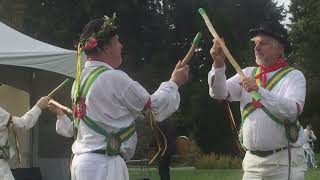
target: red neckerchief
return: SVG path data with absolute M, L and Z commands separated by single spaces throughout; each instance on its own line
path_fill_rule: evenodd
M 279 58 L 276 62 L 276 63 L 270 66 L 266 67 L 265 67 L 262 65 L 259 66 L 261 73 L 259 73 L 259 74 L 255 76 L 255 80 L 256 79 L 262 78 L 262 87 L 264 87 L 267 81 L 267 73 L 275 71 L 283 67 L 288 66 L 288 64 L 286 60 L 282 58 Z
M 256 79 L 262 78 L 261 86 L 264 87 L 267 81 L 267 73 L 275 71 L 283 67 L 288 66 L 288 64 L 286 60 L 282 58 L 279 58 L 276 62 L 276 63 L 270 66 L 266 67 L 265 67 L 262 65 L 259 66 L 261 73 L 260 73 L 255 76 L 255 80 Z M 254 99 L 252 99 L 252 104 L 257 108 L 261 108 L 262 106 L 261 102 Z

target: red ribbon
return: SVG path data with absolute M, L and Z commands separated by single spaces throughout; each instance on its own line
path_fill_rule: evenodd
M 143 109 L 143 110 L 147 111 L 145 110 L 150 110 L 151 108 L 151 98 L 149 97 Z
M 7 127 L 11 127 L 12 123 L 13 125 L 12 115 L 10 113 L 9 117 L 6 127 L 9 128 Z

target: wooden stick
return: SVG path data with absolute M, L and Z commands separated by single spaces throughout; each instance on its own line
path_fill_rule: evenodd
M 209 30 L 215 39 L 217 39 L 224 53 L 229 61 L 235 69 L 237 72 L 241 77 L 241 78 L 245 78 L 246 77 L 238 63 L 235 60 L 227 48 L 225 44 L 221 39 L 213 27 L 213 26 L 210 21 L 205 11 L 201 8 L 199 8 L 198 11 L 202 16 Z
M 225 44 L 221 39 L 218 34 L 213 27 L 213 26 L 206 13 L 203 8 L 199 8 L 198 11 L 200 13 L 204 20 L 206 25 L 213 36 L 219 43 L 221 47 L 222 50 L 226 56 L 229 61 L 235 69 L 240 76 L 241 79 L 247 78 L 246 77 L 238 63 L 236 61 L 231 54 Z M 261 99 L 261 95 L 255 91 L 251 91 L 250 93 L 252 98 L 256 99 L 254 100 L 259 100 Z
M 52 99 L 49 101 L 49 104 L 52 104 L 56 106 L 65 112 L 70 113 L 68 114 L 73 114 L 73 111 L 69 108 L 65 106 L 64 106 L 56 101 Z
M 53 98 L 54 95 L 69 83 L 71 81 L 69 79 L 65 79 L 62 83 L 48 94 L 49 97 L 52 98 Z
M 185 57 L 182 61 L 181 65 L 184 66 L 187 64 L 188 64 L 189 61 L 193 55 L 195 51 L 195 50 L 199 45 L 202 35 L 200 32 L 198 32 L 195 37 L 193 41 L 192 45 L 189 50 Z

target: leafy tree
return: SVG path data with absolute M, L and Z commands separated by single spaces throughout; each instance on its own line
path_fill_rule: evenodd
M 304 112 L 301 119 L 304 126 L 307 121 L 312 122 L 314 129 L 316 134 L 319 133 L 320 124 L 318 123 L 319 111 L 318 111 L 320 104 L 317 100 L 319 94 L 320 84 L 319 76 L 320 74 L 318 69 L 320 65 L 319 59 L 320 57 L 319 51 L 320 47 L 319 40 L 320 42 L 320 2 L 316 0 L 292 0 L 289 9 L 289 11 L 292 15 L 291 19 L 292 23 L 290 26 L 291 30 L 289 34 L 293 44 L 293 50 L 292 57 L 293 61 L 298 68 L 302 69 L 307 79 L 307 91 L 306 102 L 304 108 Z M 316 149 L 320 148 L 319 144 Z
M 320 64 L 319 60 L 320 56 L 319 52 L 320 44 L 318 43 L 320 40 L 320 28 L 319 24 L 320 20 L 320 2 L 316 0 L 292 0 L 289 10 L 292 15 L 291 21 L 292 21 L 290 34 L 293 44 L 294 50 L 292 55 L 295 62 L 297 66 L 304 68 L 304 73 L 309 77 L 319 77 L 319 72 L 318 68 Z

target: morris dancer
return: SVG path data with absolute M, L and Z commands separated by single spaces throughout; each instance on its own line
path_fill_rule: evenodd
M 10 159 L 15 153 L 14 149 L 8 140 L 8 129 L 13 126 L 20 128 L 29 129 L 33 127 L 37 121 L 43 109 L 47 108 L 49 99 L 51 98 L 47 97 L 43 97 L 38 100 L 38 101 L 35 106 L 21 117 L 12 116 L 11 114 L 0 107 L 0 175 L 0 179 L 7 180 L 14 180 L 14 178 L 10 170 L 10 168 L 8 162 Z
M 259 179 L 268 180 L 282 180 L 290 178 L 292 180 L 300 180 L 304 179 L 304 173 L 306 168 L 305 159 L 302 147 L 303 141 L 303 129 L 298 123 L 297 119 L 302 112 L 305 100 L 306 86 L 306 82 L 303 74 L 299 71 L 288 66 L 284 54 L 291 50 L 291 46 L 287 39 L 287 33 L 285 29 L 278 24 L 265 23 L 258 28 L 250 30 L 250 35 L 255 44 L 255 52 L 256 62 L 259 67 L 248 67 L 242 70 L 247 78 L 241 79 L 238 74 L 226 80 L 224 59 L 225 57 L 218 42 L 214 40 L 214 44 L 210 52 L 214 61 L 211 70 L 208 75 L 209 95 L 215 99 L 226 99 L 229 101 L 240 101 L 240 108 L 242 115 L 242 127 L 240 131 L 240 138 L 246 151 L 245 157 L 243 161 L 243 167 L 244 171 L 243 180 Z M 254 100 L 250 95 L 250 91 L 257 91 L 261 96 L 261 100 Z
M 172 73 L 170 80 L 162 83 L 157 91 L 151 95 L 137 82 L 131 79 L 125 72 L 116 69 L 121 65 L 122 61 L 121 53 L 122 45 L 119 40 L 119 36 L 116 31 L 115 16 L 109 18 L 105 16 L 104 18 L 94 19 L 89 22 L 84 28 L 81 38 L 82 47 L 88 58 L 82 71 L 81 76 L 81 85 L 77 88 L 77 80 L 73 87 L 72 95 L 75 106 L 74 111 L 75 118 L 81 120 L 74 123 L 78 126 L 78 131 L 76 139 L 72 146 L 72 150 L 74 154 L 71 170 L 72 180 L 129 180 L 128 170 L 126 165 L 124 159 L 130 159 L 134 154 L 137 141 L 137 136 L 135 130 L 135 121 L 143 110 L 150 109 L 154 112 L 156 121 L 161 121 L 165 119 L 178 109 L 180 102 L 180 97 L 178 88 L 188 80 L 189 66 L 182 66 L 180 60 L 177 64 Z M 65 136 L 74 136 L 73 124 L 69 118 L 60 109 L 53 105 L 50 105 L 52 110 L 58 114 L 58 120 L 56 126 L 57 132 Z

